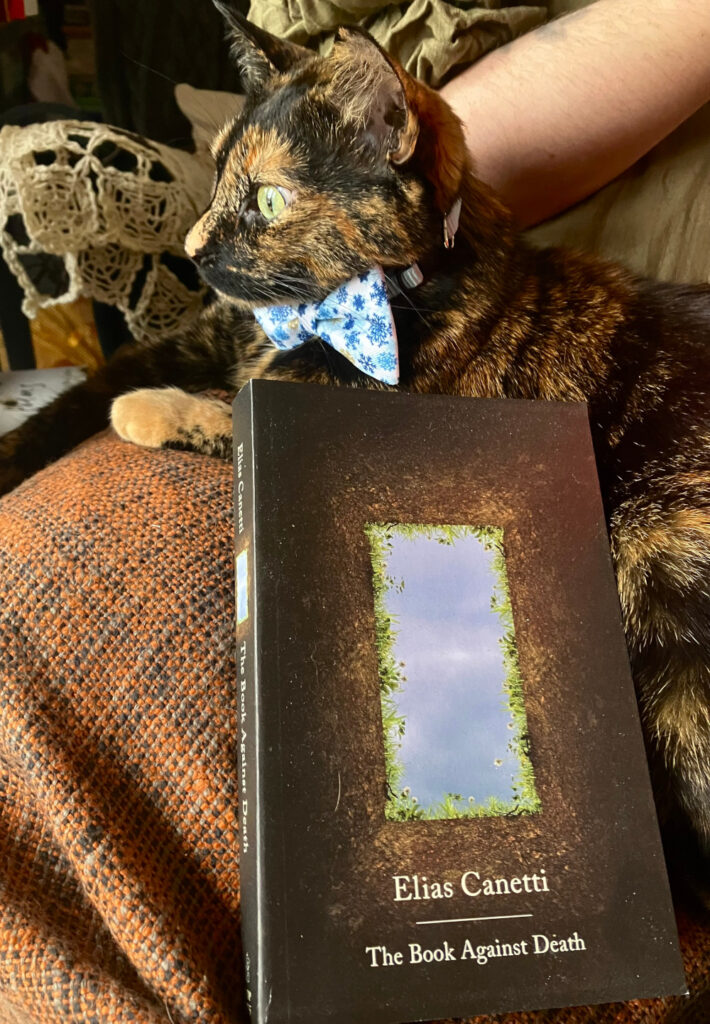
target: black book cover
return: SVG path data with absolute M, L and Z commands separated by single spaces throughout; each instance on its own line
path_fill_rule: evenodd
M 243 930 L 249 999 L 254 1022 L 397 1022 L 624 1000 L 686 991 L 619 608 L 585 405 L 404 394 L 254 380 L 235 400 L 235 495 Z

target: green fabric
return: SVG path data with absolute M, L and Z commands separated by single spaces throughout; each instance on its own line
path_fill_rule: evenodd
M 317 41 L 321 52 L 328 52 L 337 26 L 356 24 L 368 30 L 387 52 L 400 61 L 407 71 L 435 88 L 486 53 L 544 22 L 547 15 L 546 0 L 542 0 L 535 6 L 492 0 L 448 2 L 444 0 L 415 0 L 411 3 L 385 3 L 380 0 L 349 0 L 338 4 L 325 0 L 253 0 L 248 11 L 250 20 L 281 38 L 301 44 Z
M 626 172 L 584 202 L 528 232 L 528 237 L 537 245 L 561 245 L 593 252 L 607 259 L 620 262 L 639 274 L 670 281 L 710 282 L 710 245 L 708 241 L 710 221 L 710 104 L 702 108 Z

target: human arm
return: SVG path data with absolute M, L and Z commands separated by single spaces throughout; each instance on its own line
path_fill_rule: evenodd
M 441 92 L 461 118 L 479 176 L 496 188 L 523 226 L 534 224 L 581 200 L 621 173 L 710 99 L 710 2 L 706 0 L 597 0 L 592 5 L 553 21 L 488 55 L 446 85 Z

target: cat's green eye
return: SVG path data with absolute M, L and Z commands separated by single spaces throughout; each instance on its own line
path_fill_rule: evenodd
M 280 189 L 275 186 L 266 185 L 259 188 L 257 194 L 257 201 L 259 209 L 266 220 L 270 221 L 276 218 L 285 208 L 287 204 L 287 199 L 284 193 Z

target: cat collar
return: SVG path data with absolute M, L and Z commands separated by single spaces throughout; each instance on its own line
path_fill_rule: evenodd
M 458 229 L 462 204 L 461 197 L 458 197 L 453 204 L 449 211 L 445 216 L 443 222 L 444 247 L 448 249 L 453 248 L 455 240 L 455 235 Z
M 391 298 L 403 293 L 403 287 L 411 291 L 419 286 L 424 280 L 424 275 L 418 263 L 415 262 L 402 270 L 398 271 L 390 271 L 386 277 L 386 288 L 388 297 Z

